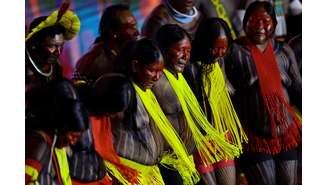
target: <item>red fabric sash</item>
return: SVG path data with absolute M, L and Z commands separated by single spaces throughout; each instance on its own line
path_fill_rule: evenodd
M 91 116 L 90 118 L 92 126 L 92 132 L 96 151 L 99 153 L 102 158 L 110 162 L 115 165 L 125 178 L 131 182 L 131 184 L 135 184 L 137 182 L 138 172 L 133 169 L 126 166 L 120 163 L 120 159 L 115 150 L 113 146 L 112 139 L 112 133 L 110 119 L 108 116 L 104 116 L 99 118 L 97 117 Z
M 259 79 L 260 91 L 262 97 L 266 108 L 270 117 L 271 125 L 272 132 L 274 137 L 277 137 L 276 126 L 279 125 L 283 133 L 285 133 L 288 127 L 288 116 L 291 115 L 292 117 L 293 123 L 299 125 L 300 120 L 296 116 L 295 112 L 289 104 L 284 96 L 282 86 L 280 74 L 276 61 L 271 41 L 269 41 L 267 47 L 263 53 L 254 45 L 250 44 L 247 45 L 250 49 L 253 60 L 254 61 Z

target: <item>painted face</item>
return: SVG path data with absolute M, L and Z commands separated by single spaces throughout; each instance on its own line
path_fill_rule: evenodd
M 59 135 L 58 140 L 56 144 L 56 147 L 61 148 L 62 148 L 68 145 L 72 145 L 76 144 L 80 137 L 81 137 L 82 131 L 69 131 L 67 132 L 63 135 Z
M 118 39 L 123 42 L 124 42 L 136 39 L 139 35 L 139 32 L 137 28 L 137 23 L 136 19 L 132 14 L 130 11 L 123 11 L 119 13 L 121 25 L 117 32 L 118 36 L 117 40 Z
M 267 40 L 271 38 L 274 31 L 274 26 L 273 21 L 270 15 L 266 12 L 264 8 L 263 9 L 262 7 L 253 12 L 253 13 L 249 18 L 246 24 L 245 31 L 248 38 L 255 44 L 264 44 Z
M 144 90 L 152 87 L 156 81 L 158 81 L 163 73 L 164 66 L 164 62 L 162 56 L 158 59 L 158 60 L 153 63 L 148 65 L 144 65 L 137 63 L 136 64 L 135 77 L 137 82 L 141 87 Z
M 213 60 L 214 61 L 218 60 L 220 58 L 225 56 L 227 52 L 228 48 L 228 40 L 226 36 L 224 35 L 222 36 L 220 36 L 215 39 L 213 48 L 210 51 L 211 57 Z
M 190 11 L 195 6 L 196 2 L 196 0 L 170 0 L 170 3 L 174 8 L 183 13 L 186 13 Z
M 46 62 L 49 63 L 49 64 L 58 62 L 58 58 L 59 58 L 63 50 L 64 44 L 65 42 L 63 34 L 57 34 L 53 37 L 46 37 L 46 38 L 44 42 L 41 46 L 41 50 L 42 50 L 41 54 L 43 54 Z
M 182 40 L 172 45 L 168 50 L 166 55 L 168 64 L 167 66 L 171 69 L 171 71 L 178 73 L 183 71 L 185 67 L 188 63 L 190 59 L 191 45 L 189 38 L 186 35 Z

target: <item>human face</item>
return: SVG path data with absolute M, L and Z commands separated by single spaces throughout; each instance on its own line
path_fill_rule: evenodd
M 123 11 L 119 13 L 119 15 L 121 24 L 118 30 L 117 31 L 117 39 L 120 41 L 125 42 L 136 39 L 139 35 L 139 32 L 137 28 L 137 23 L 136 19 L 132 14 L 130 11 Z
M 50 64 L 58 62 L 58 58 L 59 58 L 63 50 L 64 44 L 65 42 L 63 34 L 57 34 L 53 37 L 46 37 L 44 41 L 41 45 L 41 50 L 42 50 L 41 54 L 43 54 L 45 59 L 46 63 Z
M 171 46 L 168 50 L 166 54 L 167 63 L 168 65 L 167 66 L 172 72 L 179 73 L 183 72 L 183 71 L 185 67 L 188 63 L 190 59 L 191 45 L 189 38 L 186 35 L 183 39 L 176 43 Z
M 170 4 L 177 10 L 183 13 L 187 13 L 195 6 L 196 0 L 170 0 Z
M 215 39 L 213 47 L 210 51 L 211 57 L 214 60 L 212 61 L 216 61 L 220 58 L 224 57 L 226 55 L 228 48 L 228 40 L 226 36 L 224 35 L 225 36 L 220 36 Z
M 68 145 L 75 145 L 81 136 L 82 132 L 83 131 L 68 131 L 63 134 L 64 135 L 59 135 L 57 143 L 56 142 L 56 147 L 61 148 L 62 148 Z
M 252 13 L 252 14 L 249 18 L 246 24 L 245 31 L 247 36 L 251 41 L 252 42 L 257 45 L 264 44 L 271 38 L 274 31 L 274 26 L 273 21 L 271 17 L 265 10 L 262 6 Z
M 164 63 L 162 55 L 157 61 L 155 61 L 151 64 L 147 65 L 143 65 L 136 61 L 135 66 L 135 75 L 136 81 L 141 87 L 144 90 L 151 88 L 154 84 L 155 82 L 159 80 L 163 72 L 164 67 Z

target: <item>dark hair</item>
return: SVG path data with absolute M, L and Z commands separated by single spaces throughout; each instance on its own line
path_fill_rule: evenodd
M 158 45 L 162 52 L 166 52 L 172 45 L 180 41 L 186 37 L 187 36 L 191 41 L 191 38 L 187 31 L 182 28 L 176 24 L 167 24 L 162 26 L 161 26 L 156 34 L 156 40 L 158 44 Z
M 95 104 L 90 111 L 94 116 L 101 116 L 107 113 L 112 113 L 121 112 L 130 101 L 130 97 L 125 94 L 127 92 L 132 88 L 128 80 L 124 75 L 116 73 L 107 73 L 98 78 L 95 83 L 93 89 L 92 98 L 93 96 L 93 103 Z
M 44 42 L 47 36 L 48 37 L 53 37 L 58 34 L 64 34 L 66 30 L 65 29 L 63 26 L 57 24 L 55 25 L 44 28 L 41 30 L 35 33 L 28 41 L 28 43 L 35 43 L 40 44 Z M 29 33 L 43 21 L 46 20 L 47 16 L 42 16 L 35 18 L 30 24 L 29 29 Z
M 229 54 L 232 43 L 232 38 L 230 30 L 227 23 L 222 19 L 220 18 L 210 18 L 203 20 L 200 24 L 196 32 L 195 39 L 193 42 L 192 51 L 191 61 L 196 62 L 200 60 L 205 63 L 209 63 L 212 62 L 209 57 L 209 49 L 213 47 L 215 40 L 220 34 L 221 29 L 223 29 L 228 40 L 228 52 Z
M 35 89 L 27 95 L 27 103 L 28 103 L 26 119 L 27 129 L 55 130 L 64 131 L 80 131 L 88 128 L 89 125 L 88 114 L 85 108 L 79 100 L 76 94 L 76 91 L 70 81 L 66 79 L 62 79 L 49 82 L 46 86 Z
M 55 128 L 57 128 L 59 132 L 76 131 L 81 131 L 85 130 L 89 128 L 89 120 L 88 113 L 86 109 L 82 103 L 80 101 L 72 99 L 66 99 L 66 100 L 58 102 L 56 105 L 55 110 L 55 124 L 56 124 Z
M 125 74 L 127 76 L 131 76 L 132 74 L 132 63 L 130 63 L 134 60 L 136 60 L 142 65 L 148 65 L 152 64 L 159 59 L 162 55 L 160 50 L 157 45 L 153 40 L 146 38 L 142 38 L 140 39 L 135 41 L 131 41 L 127 43 L 119 53 L 119 54 L 116 59 L 115 66 L 115 71 L 121 73 Z
M 99 32 L 100 36 L 97 38 L 95 42 L 97 42 L 100 40 L 108 40 L 109 37 L 108 33 L 110 30 L 114 30 L 118 29 L 121 24 L 119 15 L 118 14 L 123 11 L 130 11 L 130 7 L 128 5 L 124 4 L 115 4 L 117 5 L 112 5 L 106 8 L 101 17 L 99 25 Z
M 254 12 L 258 9 L 260 8 L 264 8 L 266 12 L 270 15 L 273 21 L 274 26 L 274 30 L 275 30 L 277 23 L 276 15 L 275 12 L 274 8 L 271 3 L 264 1 L 256 1 L 252 3 L 247 7 L 244 17 L 243 22 L 243 29 L 245 30 L 246 25 L 248 20 L 253 13 Z

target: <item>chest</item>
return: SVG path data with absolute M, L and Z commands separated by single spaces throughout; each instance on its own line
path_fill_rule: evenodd
M 175 114 L 181 112 L 182 110 L 179 100 L 174 90 L 170 84 L 166 76 L 164 75 L 162 75 L 162 76 L 158 82 L 157 81 L 155 85 L 152 89 L 157 99 L 157 100 L 161 106 L 162 109 L 165 114 Z

